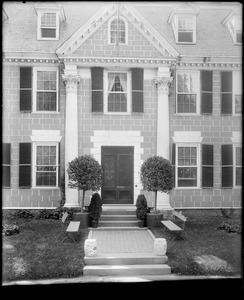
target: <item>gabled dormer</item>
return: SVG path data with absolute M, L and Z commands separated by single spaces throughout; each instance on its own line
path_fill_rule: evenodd
M 37 39 L 40 40 L 59 40 L 60 32 L 60 24 L 65 20 L 65 16 L 63 8 L 61 6 L 57 5 L 49 4 L 51 5 L 44 5 L 40 4 L 40 5 L 34 7 L 37 17 Z
M 242 14 L 241 10 L 238 10 L 231 12 L 222 22 L 228 29 L 234 44 L 238 45 L 241 44 L 242 44 Z
M 173 9 L 169 17 L 168 23 L 172 26 L 176 43 L 183 44 L 195 44 L 196 42 L 196 18 L 199 11 L 199 9 L 194 5 L 186 3 L 183 3 Z
M 4 9 L 2 7 L 2 21 L 4 21 L 8 19 L 8 16 Z

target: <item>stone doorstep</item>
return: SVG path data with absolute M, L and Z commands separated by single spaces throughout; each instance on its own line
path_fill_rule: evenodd
M 168 265 L 164 264 L 139 264 L 137 265 L 89 265 L 84 266 L 83 271 L 83 275 L 86 276 L 117 276 L 124 275 L 128 276 L 135 275 L 167 275 L 171 274 L 171 269 Z
M 98 253 L 96 256 L 92 257 L 85 256 L 84 259 L 85 265 L 120 265 L 124 264 L 124 265 L 151 264 L 149 265 L 156 264 L 165 264 L 168 262 L 168 258 L 166 255 L 162 256 L 158 256 L 153 253 Z
M 128 220 L 133 221 L 137 221 L 137 219 L 135 215 L 128 214 L 120 215 L 112 214 L 114 215 L 110 214 L 106 214 L 108 215 L 101 215 L 99 222 L 104 221 L 130 221 Z
M 119 227 L 117 226 L 122 227 L 128 227 L 126 226 L 133 227 L 138 227 L 138 223 L 137 219 L 136 221 L 131 220 L 127 221 L 123 220 L 117 221 L 114 220 L 110 221 L 105 220 L 107 221 L 99 221 L 98 226 L 105 227 Z

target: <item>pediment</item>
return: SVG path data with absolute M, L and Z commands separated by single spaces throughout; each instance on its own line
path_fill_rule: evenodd
M 100 10 L 71 36 L 56 52 L 61 57 L 73 57 L 85 55 L 86 56 L 108 56 L 105 50 L 110 51 L 110 56 L 115 55 L 109 50 L 108 39 L 108 23 L 110 19 L 119 14 L 120 17 L 125 19 L 128 25 L 130 34 L 128 34 L 128 45 L 120 45 L 119 49 L 122 54 L 124 49 L 126 51 L 123 56 L 143 57 L 148 56 L 163 58 L 173 58 L 179 55 L 178 51 L 158 32 L 152 27 L 150 23 L 146 20 L 135 10 L 133 6 L 127 3 L 120 3 L 118 9 L 118 4 L 110 4 L 105 6 Z M 141 51 L 139 41 L 141 41 L 144 46 L 142 51 Z M 91 45 L 96 45 L 96 47 L 91 47 Z

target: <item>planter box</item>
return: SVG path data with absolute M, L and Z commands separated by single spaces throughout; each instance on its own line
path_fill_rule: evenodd
M 73 221 L 80 221 L 80 228 L 82 229 L 87 228 L 91 226 L 90 215 L 89 213 L 83 212 L 84 213 L 78 212 L 80 213 L 74 213 L 73 216 Z
M 155 213 L 157 214 L 152 213 L 148 213 L 146 216 L 147 227 L 150 228 L 160 227 L 162 226 L 161 221 L 162 220 L 164 219 L 164 214 L 163 212 L 161 213 Z
M 147 227 L 146 226 L 146 219 L 144 220 L 138 220 L 138 224 L 139 228 Z

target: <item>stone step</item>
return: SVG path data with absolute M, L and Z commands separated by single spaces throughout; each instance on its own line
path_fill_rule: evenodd
M 134 209 L 127 210 L 119 209 L 104 209 L 103 207 L 102 211 L 102 215 L 136 215 L 136 210 Z
M 136 265 L 140 264 L 144 265 L 148 264 L 152 265 L 153 264 L 165 264 L 168 262 L 168 258 L 166 255 L 162 256 L 158 256 L 153 253 L 105 253 L 101 254 L 102 253 L 98 254 L 94 257 L 89 257 L 85 256 L 84 259 L 85 265 Z
M 137 219 L 135 215 L 101 215 L 100 221 L 114 221 L 112 220 L 117 221 L 137 221 Z
M 99 221 L 98 226 L 101 227 L 129 227 L 127 226 L 132 227 L 138 227 L 138 221 L 118 221 L 112 220 L 114 221 Z
M 138 265 L 88 265 L 84 266 L 83 271 L 83 275 L 86 276 L 118 276 L 143 275 L 166 275 L 171 274 L 171 269 L 168 265 L 164 264 L 140 264 Z

